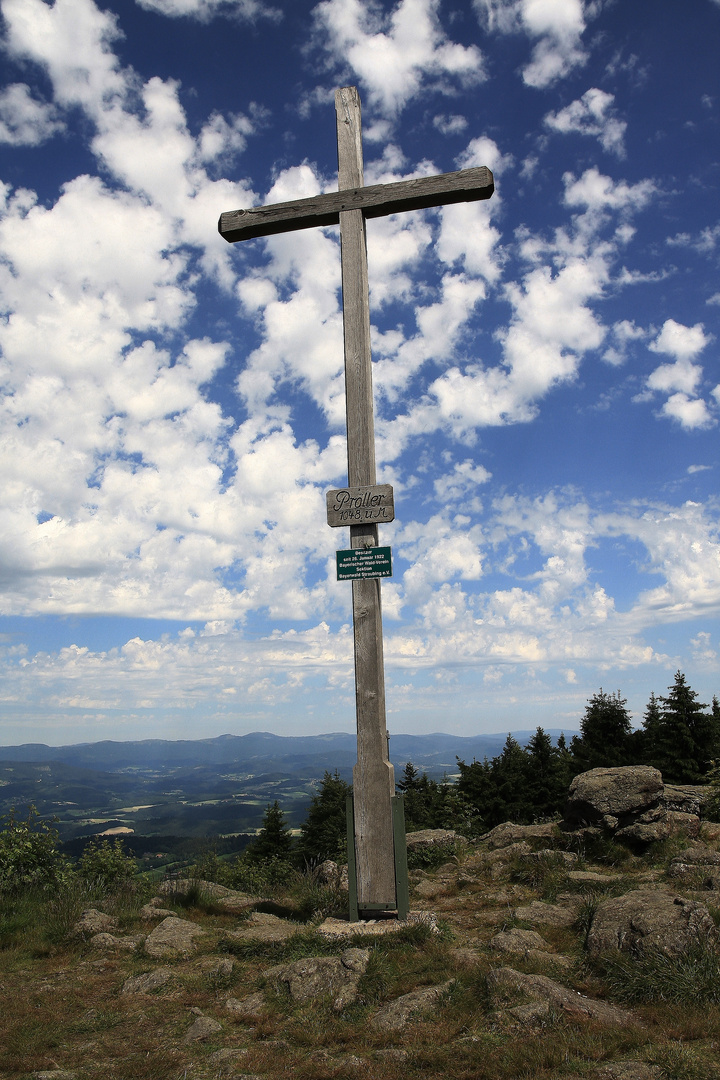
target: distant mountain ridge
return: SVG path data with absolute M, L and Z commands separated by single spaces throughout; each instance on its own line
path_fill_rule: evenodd
M 355 761 L 356 734 L 343 732 L 304 736 L 282 736 L 267 732 L 255 732 L 244 735 L 226 735 L 200 740 L 166 740 L 154 739 L 123 742 L 108 740 L 55 747 L 34 743 L 0 747 L 0 762 L 55 762 L 107 772 L 131 769 L 165 771 L 211 765 L 226 767 L 236 765 L 261 771 L 283 763 L 310 764 L 310 760 L 327 768 L 344 770 Z M 434 733 L 427 735 L 398 734 L 390 737 L 390 756 L 395 766 L 403 766 L 406 762 L 435 771 L 443 766 L 455 768 L 456 758 L 467 761 L 494 757 L 501 752 L 507 734 L 468 736 Z M 517 731 L 511 734 L 524 746 L 535 732 Z M 547 729 L 547 733 L 555 740 L 562 729 Z
M 355 733 L 281 737 L 264 731 L 196 740 L 105 741 L 53 747 L 38 743 L 0 748 L 0 816 L 34 805 L 40 814 L 53 820 L 62 840 L 72 840 L 120 827 L 132 830 L 137 834 L 183 837 L 224 836 L 253 832 L 260 824 L 265 807 L 277 799 L 293 828 L 299 826 L 325 772 L 337 773 L 351 783 L 357 753 Z M 398 780 L 407 761 L 436 781 L 457 773 L 457 758 L 469 762 L 499 755 L 507 736 L 498 734 L 464 737 L 437 733 L 429 735 L 395 735 L 390 739 L 390 753 Z M 533 733 L 515 732 L 515 739 L 525 744 Z

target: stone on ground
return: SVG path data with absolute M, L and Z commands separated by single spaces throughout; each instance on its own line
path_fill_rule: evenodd
M 371 1021 L 374 1027 L 386 1031 L 397 1030 L 406 1026 L 414 1017 L 419 1016 L 435 1007 L 444 995 L 448 993 L 453 984 L 453 979 L 439 985 L 422 988 L 404 995 L 384 1005 L 376 1012 Z
M 504 848 L 516 842 L 527 842 L 533 840 L 549 839 L 555 833 L 555 826 L 551 823 L 524 826 L 515 824 L 511 822 L 504 822 L 480 837 L 480 841 L 487 842 L 491 850 L 499 848 Z
M 577 901 L 569 906 L 565 906 L 537 901 L 533 901 L 529 904 L 516 908 L 514 914 L 517 919 L 541 925 L 560 927 L 570 926 L 575 920 L 577 912 Z
M 202 1041 L 216 1034 L 222 1030 L 222 1025 L 213 1018 L 200 1014 L 186 1033 L 183 1040 L 185 1044 Z
M 285 940 L 306 929 L 302 924 L 295 923 L 268 913 L 252 912 L 246 920 L 235 930 L 229 932 L 227 936 L 237 940 L 249 940 L 269 942 Z
M 177 958 L 189 956 L 198 948 L 194 939 L 206 933 L 200 927 L 190 921 L 171 916 L 162 921 L 145 940 L 145 951 L 154 958 Z
M 453 830 L 445 829 L 427 829 L 409 833 L 406 837 L 408 851 L 427 849 L 438 846 L 449 846 L 458 842 L 467 843 L 466 838 Z
M 106 914 L 94 908 L 82 910 L 80 917 L 73 927 L 72 934 L 88 939 L 99 933 L 111 933 L 117 929 L 119 924 L 117 918 Z
M 102 949 L 117 949 L 129 951 L 135 951 L 142 940 L 142 935 L 137 935 L 122 937 L 115 936 L 109 933 L 102 932 L 94 934 L 90 940 L 90 945 L 95 948 Z
M 631 953 L 641 953 L 648 950 L 657 950 L 669 955 L 680 955 L 693 946 L 718 943 L 718 931 L 705 905 L 656 889 L 641 889 L 632 891 L 622 896 L 601 901 L 597 909 L 587 939 L 587 950 L 594 956 L 609 950 L 619 950 Z
M 263 901 L 261 898 L 251 896 L 236 890 L 230 889 L 215 883 L 199 879 L 176 879 L 163 882 L 159 890 L 166 898 L 187 896 L 196 891 L 204 898 L 211 901 L 218 907 L 230 913 L 237 913 L 245 911 Z
M 241 999 L 234 998 L 232 997 L 226 1000 L 225 1007 L 232 1015 L 235 1019 L 242 1020 L 251 1020 L 258 1019 L 263 1016 L 266 1010 L 266 1003 L 264 995 L 260 992 L 256 992 Z
M 148 994 L 166 984 L 171 977 L 172 973 L 169 968 L 160 967 L 153 970 L 127 979 L 123 985 L 121 990 L 121 994 Z
M 359 981 L 366 969 L 370 958 L 370 949 L 345 949 L 339 957 L 312 957 L 299 960 L 289 964 L 278 965 L 262 973 L 274 989 L 287 991 L 293 1001 L 300 1003 L 324 997 L 331 997 L 333 1010 L 340 1011 L 356 999 Z
M 667 837 L 673 829 L 664 802 L 664 786 L 661 773 L 655 767 L 639 766 L 594 769 L 576 776 L 570 786 L 564 814 L 563 829 L 570 831 L 585 827 L 598 828 L 619 839 L 645 844 Z
M 587 1019 L 610 1025 L 621 1025 L 629 1023 L 633 1020 L 633 1014 L 602 1001 L 590 999 L 543 975 L 531 975 L 520 973 L 509 967 L 502 967 L 493 970 L 488 974 L 487 981 L 489 988 L 499 999 L 518 992 L 526 994 L 531 999 L 558 1011 L 562 1011 L 572 1018 Z
M 418 911 L 409 912 L 407 920 L 400 920 L 396 918 L 390 918 L 374 920 L 360 920 L 356 922 L 328 917 L 323 923 L 316 927 L 315 931 L 323 937 L 330 940 L 340 940 L 360 936 L 378 936 L 389 933 L 395 933 L 414 925 L 427 925 L 432 933 L 437 933 L 437 918 L 432 912 Z
M 155 920 L 169 917 L 175 914 L 172 910 L 157 905 L 150 901 L 139 910 L 140 917 L 144 920 Z

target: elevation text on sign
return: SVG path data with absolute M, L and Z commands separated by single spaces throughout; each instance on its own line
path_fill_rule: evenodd
M 327 523 L 333 527 L 355 525 L 368 522 L 372 523 L 391 522 L 394 518 L 394 499 L 392 485 L 387 484 L 350 488 L 334 489 L 327 492 Z

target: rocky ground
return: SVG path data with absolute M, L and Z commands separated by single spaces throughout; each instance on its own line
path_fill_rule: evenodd
M 289 902 L 263 900 L 197 881 L 166 882 L 151 901 L 119 915 L 98 907 L 86 910 L 56 945 L 18 945 L 0 954 L 0 1069 L 6 1078 L 192 1080 L 292 1076 L 299 1079 L 412 1077 L 517 1080 L 720 1080 L 720 970 L 717 923 L 720 919 L 720 826 L 701 822 L 697 792 L 666 790 L 656 778 L 624 770 L 595 770 L 624 776 L 587 777 L 563 823 L 522 827 L 506 823 L 473 844 L 457 842 L 455 856 L 435 869 L 411 871 L 412 918 L 403 927 L 391 920 L 360 924 L 321 914 L 302 924 Z M 410 848 L 432 850 L 448 836 L 414 836 Z M 630 836 L 632 828 L 655 828 L 655 835 Z M 621 829 L 634 852 L 616 841 Z

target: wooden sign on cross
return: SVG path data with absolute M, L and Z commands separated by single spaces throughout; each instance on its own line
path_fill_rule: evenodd
M 335 95 L 338 154 L 338 191 L 295 201 L 222 213 L 218 226 L 221 236 L 232 242 L 323 225 L 340 224 L 347 427 L 348 487 L 375 486 L 376 478 L 365 218 L 491 197 L 495 188 L 491 171 L 483 167 L 382 185 L 364 186 L 360 101 L 356 87 L 339 88 Z M 391 799 L 395 788 L 393 767 L 389 759 L 386 725 L 380 579 L 352 581 L 358 756 L 353 775 L 358 910 L 362 913 L 394 908 L 397 903 Z M 351 548 L 378 547 L 378 526 L 370 523 L 350 526 Z

